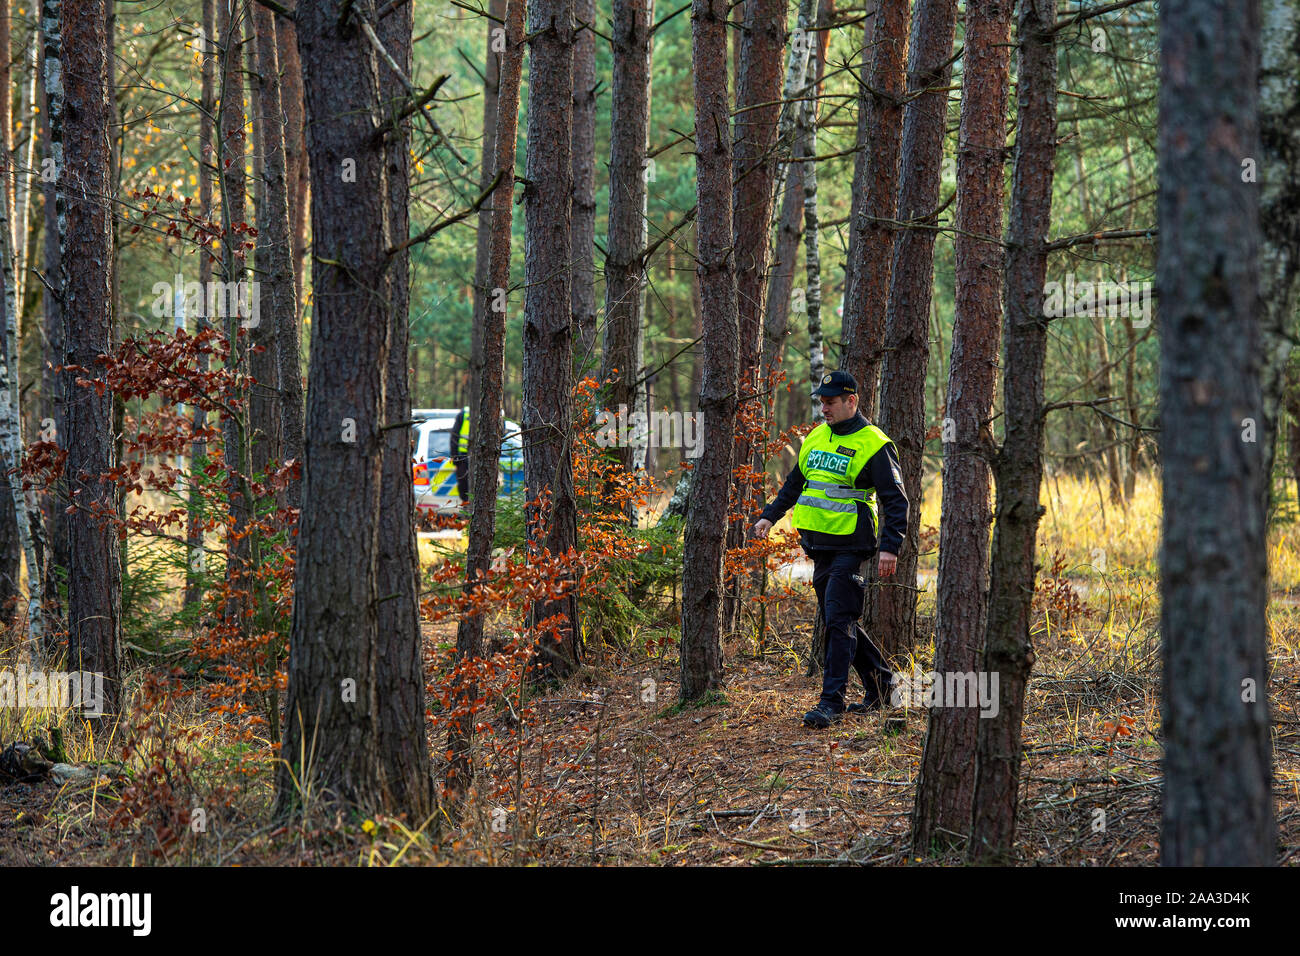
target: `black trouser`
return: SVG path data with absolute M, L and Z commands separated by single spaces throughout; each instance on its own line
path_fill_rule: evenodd
M 892 675 L 881 654 L 860 622 L 865 602 L 865 587 L 854 580 L 867 557 L 860 551 L 812 551 L 814 563 L 813 582 L 825 626 L 826 650 L 823 672 L 823 688 L 820 702 L 836 713 L 843 711 L 850 663 L 860 676 L 866 689 L 866 701 L 869 705 L 888 694 Z

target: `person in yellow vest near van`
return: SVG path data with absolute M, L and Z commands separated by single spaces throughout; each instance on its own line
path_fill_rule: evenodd
M 469 408 L 464 406 L 453 421 L 451 440 L 452 459 L 456 471 L 458 492 L 462 505 L 468 502 L 469 486 L 468 473 L 469 465 L 470 421 Z
M 878 571 L 882 578 L 894 575 L 898 552 L 907 530 L 909 504 L 904 489 L 895 446 L 887 435 L 858 412 L 857 382 L 847 371 L 837 371 L 825 374 L 814 395 L 820 397 L 823 421 L 804 438 L 797 462 L 774 500 L 767 505 L 752 530 L 757 537 L 765 537 L 775 522 L 793 508 L 792 523 L 799 532 L 802 547 L 814 563 L 813 584 L 825 625 L 826 645 L 822 692 L 818 704 L 803 717 L 804 726 L 823 729 L 847 713 L 862 713 L 883 706 L 893 674 L 860 622 L 865 601 L 865 579 L 860 571 L 879 547 Z M 863 703 L 844 706 L 850 663 L 859 674 L 866 690 Z M 883 511 L 884 529 L 880 531 L 876 503 L 877 496 Z

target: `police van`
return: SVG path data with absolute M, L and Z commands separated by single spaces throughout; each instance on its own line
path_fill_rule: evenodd
M 452 432 L 456 419 L 462 409 L 413 409 L 413 482 L 416 507 L 452 515 L 462 508 L 453 456 L 468 448 L 468 422 L 463 426 L 461 436 Z M 498 476 L 498 496 L 508 496 L 523 486 L 523 454 L 521 429 L 517 423 L 507 419 L 504 424 Z

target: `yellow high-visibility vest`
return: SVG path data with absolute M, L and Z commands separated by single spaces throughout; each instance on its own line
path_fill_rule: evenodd
M 852 535 L 857 528 L 858 502 L 866 502 L 873 525 L 873 532 L 879 534 L 875 488 L 861 489 L 854 487 L 858 475 L 871 459 L 891 439 L 873 424 L 847 435 L 836 435 L 825 422 L 812 430 L 804 440 L 800 449 L 798 465 L 806 480 L 806 486 L 791 513 L 793 525 L 798 529 L 838 535 Z

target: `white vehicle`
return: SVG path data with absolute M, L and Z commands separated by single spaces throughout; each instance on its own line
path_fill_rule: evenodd
M 441 514 L 454 514 L 462 508 L 453 458 L 456 436 L 452 429 L 460 409 L 448 409 L 413 409 L 412 417 L 417 423 L 412 426 L 415 444 L 413 458 L 413 481 L 416 507 L 433 510 Z M 507 496 L 522 485 L 523 467 L 521 430 L 516 422 L 505 420 L 498 479 L 498 495 Z

